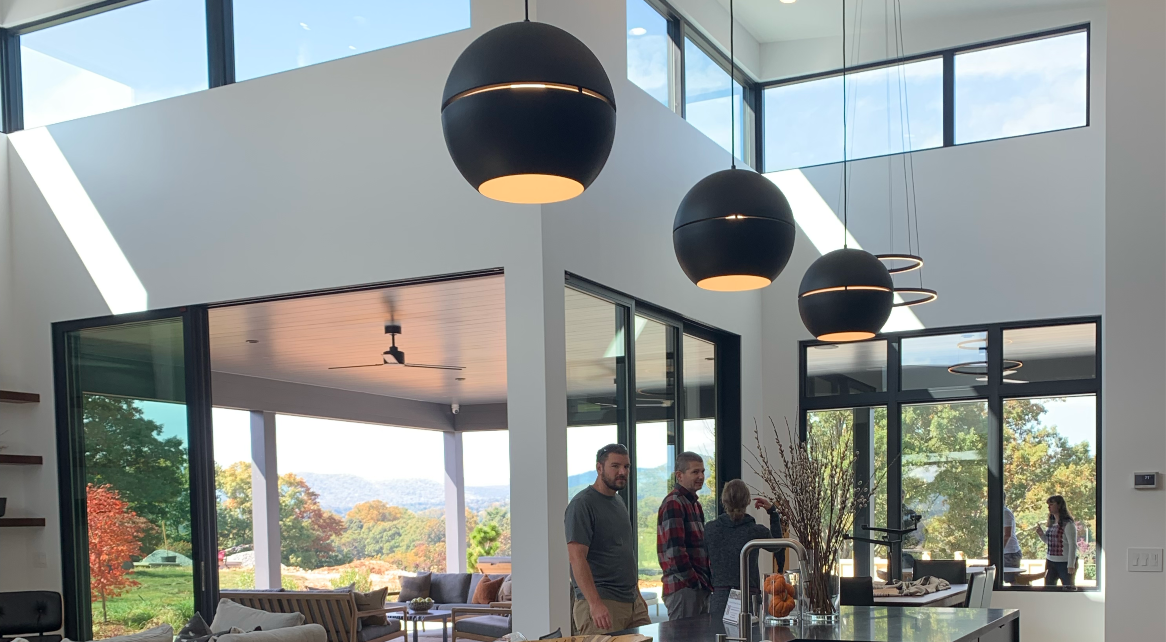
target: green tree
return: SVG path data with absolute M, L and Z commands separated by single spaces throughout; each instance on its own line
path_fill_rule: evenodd
M 158 528 L 146 531 L 143 539 L 148 548 L 160 546 L 189 549 L 189 528 L 190 512 L 187 455 L 183 440 L 177 437 L 161 438 L 163 426 L 146 418 L 135 400 L 96 395 L 85 395 L 83 406 L 87 483 L 97 486 L 107 485 L 115 489 L 133 512 Z
M 469 535 L 469 546 L 467 550 L 467 569 L 477 569 L 477 561 L 479 557 L 492 556 L 498 552 L 499 546 L 498 540 L 501 536 L 501 531 L 497 525 L 492 523 L 478 524 Z

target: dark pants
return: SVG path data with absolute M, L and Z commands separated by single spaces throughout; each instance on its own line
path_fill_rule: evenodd
M 722 619 L 726 608 L 730 590 L 729 588 L 715 588 L 712 593 L 709 600 L 709 612 L 713 619 L 714 623 Z
M 1061 562 L 1046 560 L 1046 568 L 1045 585 L 1050 586 L 1057 585 L 1058 578 L 1064 586 L 1074 586 L 1075 580 L 1070 574 L 1068 570 L 1067 562 Z
M 1005 568 L 1019 568 L 1022 561 L 1022 553 L 1006 553 L 1003 554 L 1003 560 Z M 1004 581 L 1010 583 L 1014 581 L 1017 574 L 1014 572 L 1010 573 L 1005 571 L 1003 574 Z

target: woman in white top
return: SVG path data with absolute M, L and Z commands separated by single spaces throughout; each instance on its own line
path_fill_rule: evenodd
M 1047 500 L 1049 514 L 1046 531 L 1038 523 L 1036 527 L 1037 535 L 1047 544 L 1045 586 L 1055 585 L 1059 579 L 1064 586 L 1074 586 L 1077 561 L 1077 532 L 1075 523 L 1062 496 L 1054 495 Z

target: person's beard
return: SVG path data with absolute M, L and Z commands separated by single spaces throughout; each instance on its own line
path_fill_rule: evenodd
M 627 481 L 626 475 L 622 476 L 617 474 L 614 478 L 610 478 L 604 473 L 601 477 L 604 484 L 612 491 L 618 491 L 622 490 L 626 487 Z

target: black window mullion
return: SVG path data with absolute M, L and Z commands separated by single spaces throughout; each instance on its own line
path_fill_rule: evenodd
M 624 308 L 626 316 L 624 338 L 625 338 L 626 372 L 625 378 L 627 382 L 626 393 L 627 423 L 625 429 L 624 442 L 629 452 L 630 468 L 624 498 L 627 504 L 634 533 L 638 522 L 638 508 L 636 503 L 638 480 L 637 470 L 638 460 L 636 448 L 637 418 L 637 397 L 635 343 L 635 325 L 636 315 L 635 302 Z M 633 542 L 638 560 L 638 537 Z
M 674 338 L 673 362 L 674 374 L 674 387 L 673 404 L 675 409 L 673 413 L 675 429 L 675 452 L 679 453 L 685 451 L 684 438 L 684 422 L 687 417 L 686 398 L 686 393 L 684 377 L 684 336 L 682 327 L 668 325 L 669 331 Z
M 208 75 L 209 87 L 213 88 L 234 83 L 235 79 L 233 0 L 206 0 L 206 14 Z
M 888 361 L 887 368 L 887 386 L 888 390 L 887 417 L 887 468 L 885 480 L 885 489 L 887 500 L 887 528 L 902 528 L 902 446 L 901 405 L 898 398 L 898 391 L 900 386 L 901 346 L 901 338 L 888 339 L 887 348 Z M 888 546 L 888 579 L 902 579 L 902 554 L 899 550 L 897 555 Z
M 191 501 L 192 547 L 194 570 L 195 610 L 213 618 L 217 607 L 219 586 L 218 561 L 217 502 L 215 484 L 211 394 L 209 320 L 206 306 L 188 308 L 184 316 L 184 359 L 188 432 Z
M 670 61 L 671 82 L 670 97 L 672 110 L 682 117 L 686 119 L 685 96 L 686 98 L 685 67 L 685 24 L 678 18 L 672 18 L 669 23 L 669 34 L 673 49 Z
M 5 134 L 23 130 L 22 70 L 21 65 L 20 36 L 16 31 L 9 29 L 0 29 L 0 98 L 2 98 L 2 127 Z
M 856 491 L 869 494 L 869 485 L 872 478 L 873 458 L 872 438 L 874 430 L 873 423 L 873 409 L 868 407 L 856 408 L 852 411 L 852 418 L 854 446 L 856 452 L 855 471 Z M 873 566 L 871 544 L 864 541 L 852 541 L 854 553 L 854 577 L 871 576 Z M 871 526 L 872 504 L 869 502 L 858 511 L 852 527 L 852 534 L 857 537 L 868 538 L 872 534 L 861 527 Z
M 1001 382 L 1003 375 L 1003 330 L 998 326 L 989 327 L 987 339 L 987 360 L 989 428 L 988 439 L 988 545 L 989 559 L 999 570 L 995 579 L 995 587 L 1002 587 L 1004 575 L 1003 552 L 1003 515 L 1004 497 L 1002 473 L 1003 469 L 1003 437 L 1004 425 L 1003 402 L 1000 394 Z

